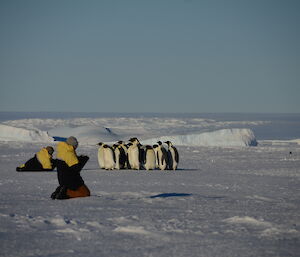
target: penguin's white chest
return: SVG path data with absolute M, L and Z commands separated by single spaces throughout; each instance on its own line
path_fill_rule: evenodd
M 98 163 L 100 168 L 103 169 L 105 168 L 104 157 L 104 148 L 102 147 L 101 146 L 98 150 Z
M 146 170 L 155 169 L 156 167 L 156 158 L 155 153 L 153 149 L 149 149 L 151 150 L 147 150 L 146 154 L 145 167 Z
M 137 169 L 141 168 L 138 166 L 140 166 L 139 159 L 139 151 L 138 147 L 133 145 L 134 146 L 130 146 L 128 150 L 128 157 L 130 165 L 132 169 Z
M 111 148 L 104 148 L 104 157 L 105 169 L 111 170 L 114 169 L 115 165 L 114 154 Z

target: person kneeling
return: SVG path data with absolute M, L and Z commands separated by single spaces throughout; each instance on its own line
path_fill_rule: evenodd
M 15 169 L 19 172 L 26 171 L 51 171 L 55 169 L 56 165 L 56 160 L 52 159 L 52 156 L 54 151 L 53 147 L 49 146 L 43 148 L 38 152 L 34 155 L 34 157 L 30 159 L 24 164 L 23 164 Z
M 77 156 L 76 151 L 75 151 L 78 146 L 78 142 L 75 137 L 71 136 L 64 142 L 58 143 L 57 148 L 57 174 L 59 185 L 56 189 L 51 195 L 51 199 L 66 199 L 78 197 L 85 197 L 90 196 L 90 191 L 84 182 L 80 174 L 80 172 L 89 159 L 89 156 Z

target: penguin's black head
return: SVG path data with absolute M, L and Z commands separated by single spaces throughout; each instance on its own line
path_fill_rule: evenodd
M 98 146 L 104 145 L 102 144 L 104 143 L 100 142 L 96 145 L 100 145 Z
M 163 143 L 166 143 L 169 147 L 170 141 L 166 141 Z
M 158 145 L 156 144 L 154 145 L 153 146 L 154 149 L 158 147 Z
M 138 139 L 139 138 L 133 137 L 135 138 L 130 138 L 128 141 L 133 143 L 134 142 L 140 143 Z
M 159 144 L 157 145 L 162 145 L 162 142 L 160 141 L 156 142 Z
M 128 142 L 127 147 L 129 147 L 134 144 L 131 143 L 129 143 Z

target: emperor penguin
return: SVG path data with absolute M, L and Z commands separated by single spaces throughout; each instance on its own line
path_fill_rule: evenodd
M 131 169 L 131 166 L 129 160 L 129 150 L 130 146 L 134 145 L 130 142 L 127 144 L 126 143 L 127 151 L 127 169 Z
M 125 143 L 124 141 L 118 141 L 117 144 L 123 149 L 125 156 L 125 160 L 124 169 L 125 169 L 129 168 L 128 161 L 128 152 L 127 154 L 128 150 L 128 147 Z
M 115 157 L 113 149 L 108 145 L 104 144 L 103 149 L 104 155 L 104 159 L 105 167 L 103 167 L 107 170 L 113 170 L 115 167 Z
M 156 159 L 155 152 L 152 146 L 148 145 L 146 145 L 144 151 L 144 159 L 143 157 L 144 162 L 144 166 L 146 170 L 154 170 L 156 167 Z
M 123 148 L 125 152 L 127 152 L 127 148 L 128 149 L 124 141 L 119 141 L 115 144 L 117 144 Z
M 98 152 L 98 162 L 99 166 L 101 169 L 105 169 L 104 153 L 104 143 L 100 142 L 99 144 L 98 142 L 99 147 Z
M 160 170 L 164 170 L 166 169 L 168 165 L 167 160 L 168 162 L 168 157 L 166 149 L 164 148 L 161 141 L 156 142 L 158 143 L 157 149 L 156 156 L 158 162 L 158 166 Z
M 146 152 L 146 147 L 148 146 L 139 144 L 138 147 L 139 145 L 139 155 L 140 167 L 142 168 L 146 167 L 144 165 L 146 161 L 146 154 L 145 156 Z
M 140 169 L 140 151 L 139 147 L 140 143 L 138 139 L 136 138 L 132 138 L 129 140 L 131 143 L 128 149 L 128 161 L 131 168 L 131 169 L 138 170 Z
M 126 155 L 124 149 L 118 144 L 114 144 L 112 148 L 113 148 L 115 156 L 115 169 L 120 170 L 120 169 L 124 169 L 126 161 Z
M 156 168 L 159 169 L 158 158 L 157 159 L 158 146 L 159 145 L 155 144 L 153 146 L 154 153 L 155 151 L 156 163 Z
M 179 155 L 177 150 L 170 141 L 169 141 L 164 142 L 168 145 L 168 169 L 176 170 L 178 166 L 179 160 Z

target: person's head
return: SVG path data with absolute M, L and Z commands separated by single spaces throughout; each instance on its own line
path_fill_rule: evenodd
M 54 148 L 50 146 L 47 146 L 46 149 L 51 156 L 54 152 Z
M 75 150 L 78 146 L 78 142 L 77 139 L 73 136 L 71 136 L 67 138 L 66 143 L 69 145 L 73 146 Z

